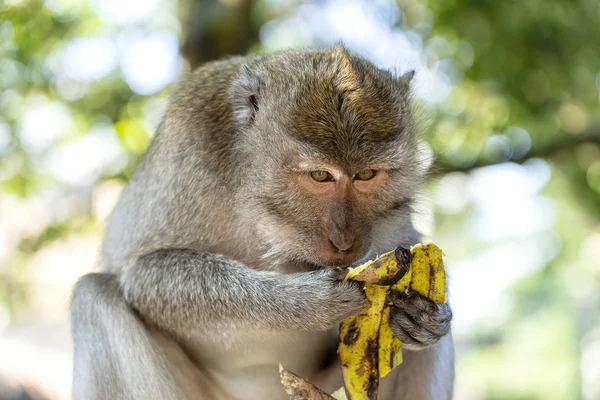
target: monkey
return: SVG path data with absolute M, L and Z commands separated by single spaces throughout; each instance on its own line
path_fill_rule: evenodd
M 360 283 L 339 281 L 339 269 L 358 264 L 400 246 L 408 247 L 422 240 L 411 220 L 413 200 L 425 176 L 411 98 L 412 71 L 401 76 L 382 69 L 339 44 L 332 48 L 284 51 L 261 55 L 235 56 L 208 63 L 184 75 L 171 95 L 165 116 L 108 220 L 100 257 L 103 272 L 86 274 L 75 284 L 71 305 L 74 352 L 73 399 L 130 399 L 283 400 L 287 397 L 279 381 L 278 363 L 331 392 L 343 385 L 336 351 L 339 322 L 365 308 L 366 300 Z M 448 305 L 436 304 L 416 293 L 391 295 L 391 329 L 403 343 L 403 363 L 380 382 L 380 400 L 453 398 L 454 353 L 450 328 L 452 312 Z

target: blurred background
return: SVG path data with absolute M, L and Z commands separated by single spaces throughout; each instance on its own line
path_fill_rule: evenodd
M 71 287 L 79 276 L 95 268 L 103 223 L 161 119 L 170 85 L 185 69 L 228 54 L 271 51 L 296 47 L 328 46 L 340 41 L 380 66 L 400 73 L 416 68 L 415 101 L 424 116 L 421 125 L 432 156 L 432 176 L 418 203 L 417 225 L 445 251 L 455 317 L 454 332 L 457 348 L 457 400 L 600 399 L 600 47 L 600 3 L 596 0 L 531 0 L 527 1 L 453 0 L 300 1 L 286 0 L 0 0 L 0 399 L 69 399 L 71 375 L 71 349 L 68 304 Z

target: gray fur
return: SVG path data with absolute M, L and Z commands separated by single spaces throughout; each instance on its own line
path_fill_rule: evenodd
M 408 246 L 420 240 L 410 221 L 410 202 L 422 179 L 409 100 L 410 73 L 398 79 L 339 46 L 332 50 L 294 51 L 261 56 L 231 58 L 208 64 L 185 76 L 174 93 L 166 116 L 111 216 L 102 251 L 103 274 L 87 275 L 76 286 L 72 304 L 75 347 L 74 399 L 148 398 L 169 399 L 191 398 L 222 399 L 285 399 L 277 374 L 278 362 L 308 378 L 319 376 L 324 359 L 336 342 L 331 332 L 345 318 L 360 311 L 366 303 L 360 285 L 336 281 L 337 271 L 327 268 L 318 247 L 324 237 L 357 237 L 356 244 L 339 259 L 357 263 L 400 245 Z M 407 381 L 381 400 L 449 398 L 452 392 L 453 362 L 450 339 L 431 346 L 449 330 L 449 309 L 439 309 L 415 296 L 394 302 L 393 329 L 403 340 L 419 342 L 411 348 L 430 347 L 406 356 L 409 361 L 388 378 Z M 350 174 L 365 165 L 378 165 L 389 171 L 389 182 L 371 197 L 357 199 L 342 195 L 326 200 L 290 185 L 297 158 L 337 165 Z M 335 379 L 324 382 L 326 387 L 335 385 Z M 403 392 L 423 394 L 404 397 Z

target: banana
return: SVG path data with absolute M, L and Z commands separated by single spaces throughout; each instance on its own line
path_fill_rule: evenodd
M 342 322 L 340 326 L 340 343 L 338 349 L 348 400 L 376 400 L 380 378 L 383 377 L 402 362 L 401 342 L 392 333 L 389 323 L 391 309 L 386 297 L 390 291 L 405 292 L 412 290 L 438 303 L 447 302 L 445 272 L 443 267 L 442 252 L 435 244 L 419 245 L 411 248 L 410 252 L 406 249 L 399 248 L 392 252 L 385 253 L 372 262 L 366 263 L 348 272 L 344 279 L 364 281 L 368 307 L 360 313 Z M 389 276 L 393 271 L 397 271 L 396 277 Z M 382 281 L 390 286 L 380 286 Z M 388 284 L 396 279 L 393 285 Z
M 332 394 L 332 398 L 333 396 L 335 400 L 348 400 L 346 394 L 345 388 L 343 387 L 341 387 Z
M 436 303 L 447 303 L 446 284 L 446 278 L 443 261 L 442 257 L 443 253 L 439 247 L 431 243 L 426 245 L 416 245 L 411 249 L 412 259 L 410 266 L 412 270 L 412 276 L 410 284 L 410 289 L 428 298 Z M 395 286 L 391 289 L 397 290 Z
M 279 367 L 281 382 L 285 389 L 291 400 L 335 400 L 337 399 L 321 390 L 305 379 L 300 377 L 286 369 L 280 364 Z
M 307 381 L 280 367 L 282 382 L 292 400 L 377 400 L 379 380 L 402 363 L 401 341 L 393 335 L 389 323 L 391 309 L 388 297 L 391 291 L 405 293 L 414 291 L 437 303 L 447 303 L 446 278 L 443 263 L 443 253 L 434 243 L 425 245 L 420 244 L 413 246 L 410 250 L 402 248 L 383 254 L 375 259 L 350 270 L 340 279 L 366 282 L 364 289 L 368 304 L 360 313 L 345 320 L 340 324 L 340 340 L 338 351 L 341 363 L 344 386 L 331 395 L 322 391 Z
M 391 309 L 389 306 L 384 306 L 383 313 L 379 334 L 379 341 L 378 358 L 379 362 L 378 366 L 380 378 L 386 376 L 389 372 L 402 363 L 402 342 L 393 334 L 389 324 L 389 320 Z
M 337 390 L 331 395 L 327 394 L 304 378 L 302 378 L 286 369 L 280 364 L 279 367 L 281 382 L 285 389 L 291 400 L 347 400 L 345 389 L 342 387 Z
M 386 294 L 389 287 L 365 283 L 365 294 L 369 305 L 358 314 L 343 321 L 340 326 L 340 341 L 338 349 L 345 386 L 350 400 L 365 399 L 376 399 L 379 385 L 379 364 L 380 330 L 387 301 Z
M 391 286 L 395 284 L 405 275 L 409 268 L 410 261 L 402 263 L 398 262 L 398 257 L 397 252 L 405 251 L 405 249 L 397 249 L 396 251 L 384 253 L 373 261 L 370 261 L 348 271 L 343 280 L 351 280 L 367 282 L 383 286 Z

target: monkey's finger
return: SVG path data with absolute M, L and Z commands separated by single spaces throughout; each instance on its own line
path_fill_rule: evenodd
M 418 293 L 411 293 L 409 297 L 403 293 L 392 293 L 388 297 L 395 307 L 399 308 L 401 310 L 411 314 L 415 318 L 420 318 L 420 316 L 428 316 L 435 315 L 437 311 L 437 305 Z
M 399 313 L 395 313 L 391 315 L 390 325 L 393 332 L 397 331 L 400 335 L 404 336 L 408 335 L 413 342 L 417 342 L 426 346 L 436 343 L 440 339 L 440 335 L 431 332 L 427 329 L 417 323 L 413 318 L 406 314 Z M 403 338 L 399 337 L 399 338 L 403 343 L 405 342 Z
M 446 320 L 450 320 L 452 317 L 452 313 L 450 307 L 447 303 L 435 303 L 427 298 L 417 293 L 411 293 L 410 297 L 402 293 L 392 293 L 389 297 L 390 301 L 397 307 L 409 313 L 414 318 L 418 320 L 423 319 L 424 321 L 431 320 L 441 321 Z
M 405 330 L 400 326 L 396 324 L 391 324 L 390 326 L 394 335 L 401 341 L 403 347 L 410 349 L 416 350 L 417 349 L 421 349 L 427 347 L 427 344 L 422 343 Z
M 338 281 L 345 281 L 348 274 L 351 269 L 347 268 L 335 267 L 336 268 L 332 268 L 334 279 Z
M 453 315 L 451 309 L 448 304 L 436 304 L 436 310 L 434 314 L 430 314 L 430 323 L 424 323 L 424 326 L 431 332 L 440 336 L 444 336 L 449 332 Z
M 452 312 L 448 304 L 437 304 L 432 302 L 425 298 L 398 298 L 391 301 L 394 305 L 392 314 L 404 313 L 410 317 L 414 322 L 432 333 L 441 337 L 448 333 L 452 318 Z

